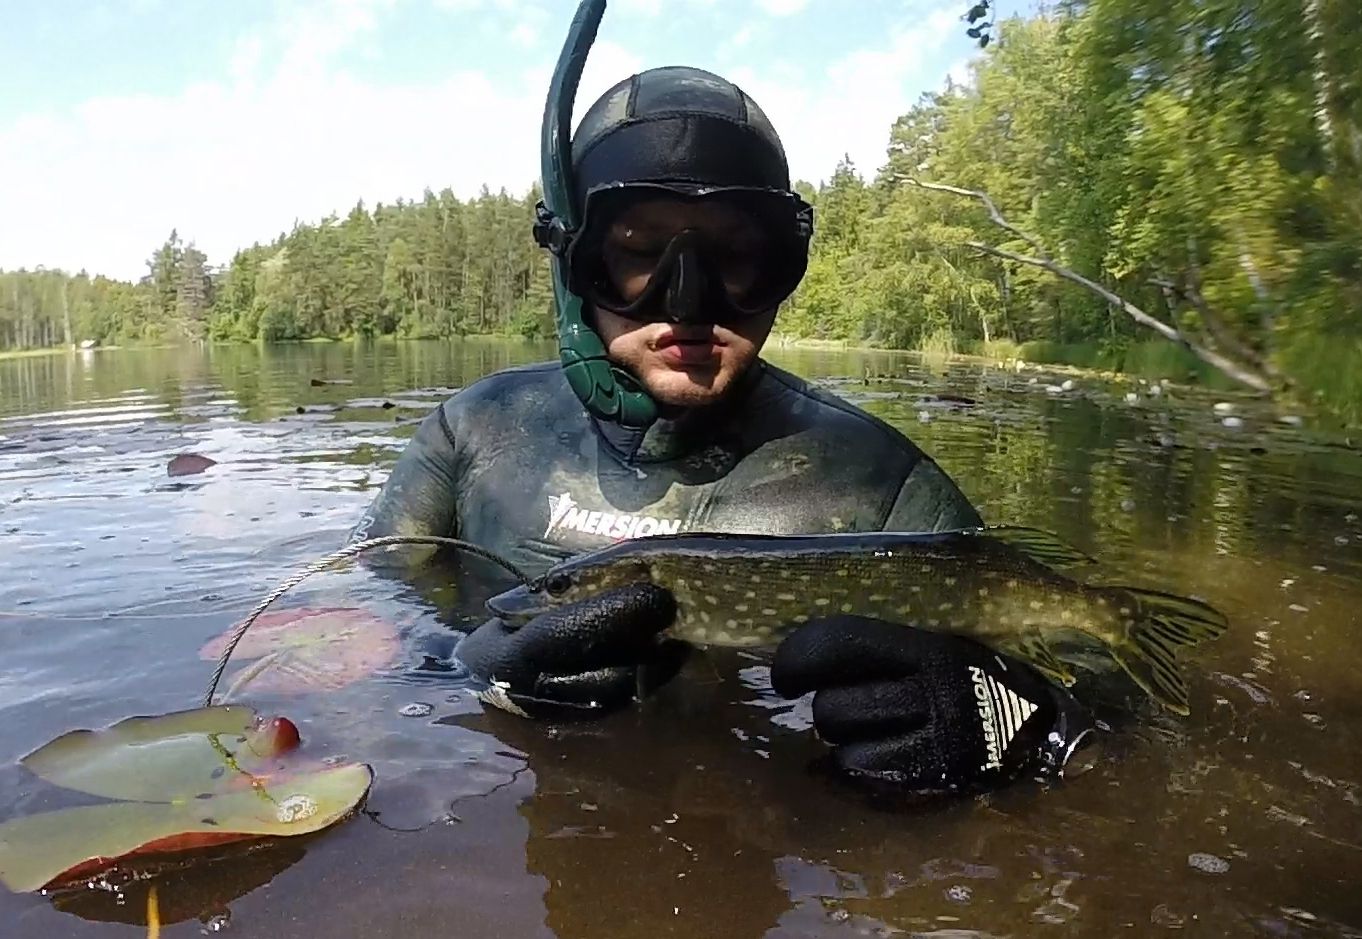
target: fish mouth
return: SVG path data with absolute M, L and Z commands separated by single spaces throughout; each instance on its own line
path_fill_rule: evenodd
M 487 600 L 485 606 L 493 615 L 504 620 L 524 622 L 543 612 L 545 608 L 539 593 L 524 585 L 519 585 Z

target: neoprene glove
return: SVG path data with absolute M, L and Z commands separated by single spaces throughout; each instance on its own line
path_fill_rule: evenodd
M 1028 772 L 1058 775 L 1076 748 L 1093 731 L 1093 721 L 1077 701 L 1024 664 L 1000 655 L 971 640 L 867 618 L 847 616 L 810 621 L 786 638 L 778 648 L 771 669 L 772 687 L 786 699 L 813 692 L 813 716 L 816 733 L 833 748 L 833 759 L 843 772 L 923 792 L 970 791 L 991 788 Z
M 516 628 L 496 617 L 480 626 L 455 646 L 454 655 L 486 688 L 477 691 L 484 702 L 527 717 L 608 711 L 632 701 L 639 692 L 641 682 L 655 687 L 674 676 L 683 662 L 686 647 L 674 641 L 659 641 L 657 634 L 673 621 L 676 602 L 669 591 L 649 584 L 637 584 L 600 593 L 586 600 L 549 611 Z

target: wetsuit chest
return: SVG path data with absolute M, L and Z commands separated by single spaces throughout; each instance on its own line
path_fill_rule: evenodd
M 680 531 L 730 531 L 797 533 L 881 529 L 894 506 L 905 479 L 920 455 L 853 409 L 841 410 L 807 394 L 768 368 L 736 403 L 703 424 L 661 425 L 640 436 L 592 422 L 554 372 L 535 375 L 520 389 L 484 406 L 467 406 L 453 431 L 459 445 L 461 469 L 455 514 L 458 535 L 494 549 L 531 568 L 620 539 Z

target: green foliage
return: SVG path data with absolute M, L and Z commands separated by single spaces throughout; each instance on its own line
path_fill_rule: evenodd
M 314 225 L 301 224 L 271 243 L 239 251 L 223 269 L 212 269 L 202 252 L 173 233 L 148 261 L 148 273 L 137 285 L 47 270 L 0 273 L 0 350 L 44 347 L 92 339 L 102 343 L 147 340 L 275 341 L 384 335 L 434 339 L 471 333 L 509 332 L 534 337 L 552 334 L 551 286 L 547 258 L 528 236 L 537 190 L 520 199 L 487 191 L 465 203 L 446 190 L 437 195 L 427 191 L 421 201 L 378 206 L 371 212 L 360 203 L 342 218 L 331 216 Z

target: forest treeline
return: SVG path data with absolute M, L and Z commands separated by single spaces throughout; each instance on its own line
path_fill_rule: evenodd
M 1362 365 L 1362 70 L 1362 8 L 1351 0 L 1071 0 L 1042 15 L 990 24 L 992 41 L 972 66 L 972 80 L 925 96 L 892 126 L 884 165 L 866 172 L 844 160 L 824 185 L 799 187 L 816 207 L 816 232 L 808 274 L 777 323 L 782 335 L 907 348 L 964 349 L 1015 344 L 1040 357 L 1080 348 L 1091 361 L 1119 364 L 1123 350 L 1154 333 L 1098 294 L 1033 263 L 1044 260 L 1117 295 L 1187 340 L 1271 381 L 1362 400 L 1362 382 L 1345 365 Z M 472 201 L 447 191 L 327 218 L 241 251 L 219 268 L 175 234 L 149 258 L 147 274 L 137 284 L 50 271 L 0 273 L 0 349 L 83 340 L 272 340 L 359 335 L 441 337 L 473 333 L 549 334 L 552 328 L 547 260 L 528 235 L 537 191 L 518 196 L 485 191 Z M 987 193 L 999 215 L 975 198 L 918 183 Z

